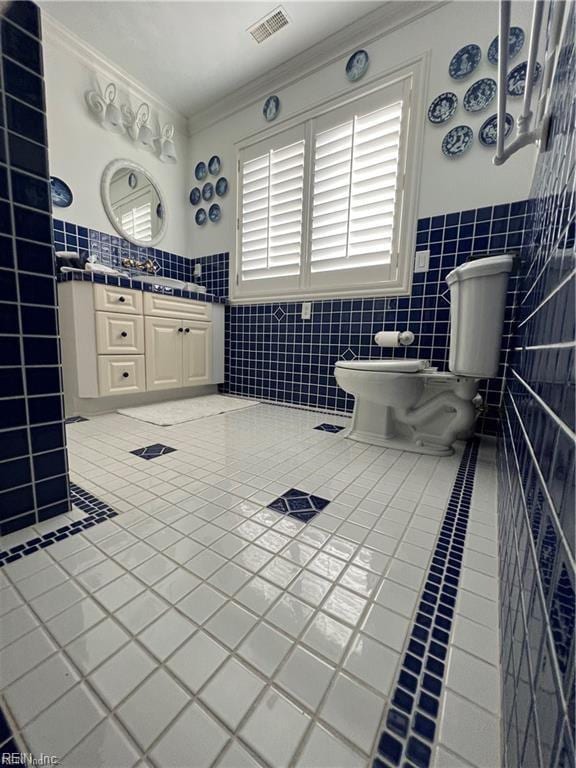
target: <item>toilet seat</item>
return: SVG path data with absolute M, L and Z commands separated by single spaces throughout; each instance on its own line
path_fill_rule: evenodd
M 430 367 L 429 361 L 425 360 L 403 359 L 381 359 L 379 360 L 366 360 L 336 361 L 336 367 L 351 370 L 373 372 L 408 373 L 416 373 L 426 371 L 430 372 L 438 370 Z

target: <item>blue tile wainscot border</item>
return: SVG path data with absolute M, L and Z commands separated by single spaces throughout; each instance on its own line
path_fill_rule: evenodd
M 212 295 L 208 293 L 198 293 L 175 288 L 170 288 L 142 282 L 136 277 L 129 278 L 90 272 L 66 272 L 58 275 L 58 282 L 82 281 L 117 286 L 147 292 L 159 293 L 199 301 L 210 303 L 225 303 L 226 300 Z
M 170 252 L 155 248 L 134 245 L 120 236 L 110 234 L 72 223 L 54 219 L 53 226 L 54 241 L 56 250 L 65 250 L 89 255 L 92 259 L 103 265 L 128 271 L 132 278 L 137 278 L 141 272 L 137 269 L 123 266 L 122 261 L 127 258 L 141 260 L 152 259 L 157 267 L 156 275 L 195 283 L 205 287 L 207 292 L 220 299 L 227 299 L 229 292 L 229 253 L 225 252 L 192 259 Z M 193 275 L 197 266 L 202 270 L 199 276 Z
M 576 595 L 575 550 L 575 379 L 575 244 L 576 208 L 574 190 L 576 167 L 576 58 L 574 46 L 575 7 L 573 2 L 565 10 L 569 14 L 566 45 L 561 51 L 550 92 L 551 128 L 546 151 L 539 155 L 532 186 L 532 232 L 521 255 L 514 333 L 505 385 L 503 429 L 499 453 L 499 511 L 500 603 L 503 756 L 505 768 L 532 766 L 567 768 L 575 764 L 575 599 Z
M 79 486 L 70 482 L 70 496 L 72 504 L 84 512 L 86 516 L 81 519 L 65 524 L 50 532 L 33 537 L 25 542 L 14 546 L 7 550 L 0 553 L 0 568 L 7 564 L 20 559 L 84 531 L 94 526 L 118 515 L 118 513 L 109 506 Z
M 51 214 L 40 17 L 38 7 L 32 2 L 0 3 L 1 60 L 0 95 L 0 534 L 4 535 L 70 511 L 66 442 L 64 420 Z
M 430 764 L 440 713 L 440 699 L 446 671 L 446 662 L 459 584 L 480 440 L 474 439 L 467 443 L 449 499 L 409 637 L 402 664 L 385 717 L 385 727 L 379 740 L 372 768 L 403 765 L 427 768 Z
M 313 301 L 311 320 L 301 320 L 301 302 L 278 302 L 266 304 L 234 304 L 226 310 L 225 353 L 225 383 L 221 389 L 231 394 L 310 407 L 319 410 L 348 413 L 353 409 L 353 397 L 337 387 L 333 373 L 334 363 L 340 359 L 402 357 L 415 357 L 428 359 L 442 370 L 448 370 L 449 342 L 449 294 L 445 279 L 449 271 L 474 256 L 507 252 L 517 253 L 531 235 L 529 201 L 521 201 L 456 212 L 420 219 L 417 224 L 417 250 L 430 250 L 429 271 L 414 273 L 411 295 L 385 298 L 374 297 L 351 299 L 338 298 Z M 513 274 L 510 280 L 498 377 L 482 384 L 480 391 L 488 408 L 478 420 L 478 432 L 497 434 L 505 368 L 512 343 L 512 324 L 516 279 Z M 373 337 L 378 330 L 392 330 L 406 327 L 415 333 L 416 340 L 413 346 L 391 350 L 381 349 L 374 344 Z

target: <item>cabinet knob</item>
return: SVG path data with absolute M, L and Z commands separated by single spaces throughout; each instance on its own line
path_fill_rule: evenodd
M 178 327 L 178 332 L 181 333 L 185 330 L 181 327 L 179 329 Z
M 125 298 L 124 296 L 120 296 L 118 300 L 120 303 L 124 303 L 126 299 Z
M 120 337 L 126 338 L 127 336 L 128 335 L 126 331 L 122 331 L 120 335 L 122 336 Z
M 125 371 L 125 372 L 122 373 L 122 377 L 124 378 L 128 378 L 129 377 L 129 373 Z
M 185 328 L 185 333 L 189 333 L 190 332 L 190 328 Z

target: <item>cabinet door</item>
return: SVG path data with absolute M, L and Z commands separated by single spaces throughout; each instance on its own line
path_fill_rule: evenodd
M 183 386 L 190 386 L 210 383 L 211 378 L 211 323 L 205 323 L 184 321 L 183 356 Z
M 147 390 L 158 390 L 182 386 L 182 341 L 184 324 L 181 320 L 166 318 L 147 318 L 145 320 L 145 338 Z

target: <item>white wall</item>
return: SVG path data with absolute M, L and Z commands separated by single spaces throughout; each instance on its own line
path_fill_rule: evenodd
M 185 256 L 189 255 L 187 247 L 187 219 L 190 215 L 190 206 L 187 199 L 188 153 L 187 125 L 183 117 L 170 111 L 105 60 L 64 29 L 55 25 L 44 12 L 44 53 L 50 174 L 63 179 L 73 191 L 74 201 L 69 208 L 54 208 L 55 217 L 77 224 L 117 235 L 107 217 L 100 198 L 100 181 L 103 170 L 112 159 L 123 158 L 133 160 L 146 168 L 157 183 L 165 199 L 168 212 L 167 233 L 155 247 Z M 119 91 L 117 103 L 129 102 L 135 110 L 144 99 L 152 108 L 152 123 L 174 123 L 176 127 L 175 140 L 180 161 L 174 165 L 162 163 L 157 156 L 137 148 L 128 136 L 113 134 L 102 129 L 86 107 L 85 92 L 99 87 L 101 93 L 111 79 L 117 84 Z
M 426 121 L 423 164 L 418 208 L 420 217 L 522 199 L 528 196 L 535 154 L 533 148 L 527 148 L 511 158 L 504 166 L 496 167 L 492 164 L 493 151 L 484 148 L 476 139 L 478 130 L 486 118 L 496 111 L 496 101 L 485 111 L 475 115 L 465 112 L 461 104 L 463 95 L 470 84 L 480 77 L 496 77 L 496 68 L 487 62 L 486 51 L 497 31 L 498 5 L 494 2 L 460 2 L 449 4 L 366 46 L 370 56 L 370 68 L 362 83 L 379 76 L 412 57 L 430 50 L 431 59 L 426 108 L 432 99 L 441 92 L 451 90 L 458 94 L 460 104 L 457 113 L 447 125 L 435 126 Z M 196 257 L 234 249 L 235 241 L 236 158 L 235 143 L 267 127 L 260 109 L 267 94 L 274 91 L 281 98 L 281 114 L 274 125 L 314 105 L 319 99 L 323 100 L 354 88 L 345 78 L 344 66 L 350 51 L 346 50 L 337 62 L 328 64 L 285 87 L 278 87 L 228 117 L 194 134 L 190 143 L 188 189 L 195 185 L 193 170 L 196 163 L 218 153 L 223 161 L 222 172 L 230 181 L 230 191 L 222 203 L 223 217 L 217 225 L 208 223 L 202 227 L 195 225 L 192 215 L 188 217 L 190 255 Z M 475 73 L 461 84 L 448 77 L 448 64 L 453 54 L 463 45 L 472 42 L 479 44 L 484 58 Z M 470 125 L 475 132 L 475 141 L 470 151 L 460 159 L 450 160 L 442 155 L 440 147 L 443 136 L 452 127 L 462 123 Z M 512 4 L 512 23 L 522 26 L 528 39 L 532 3 L 516 2 Z M 508 109 L 516 118 L 521 108 L 521 100 L 515 99 Z M 513 64 L 527 59 L 528 41 Z

